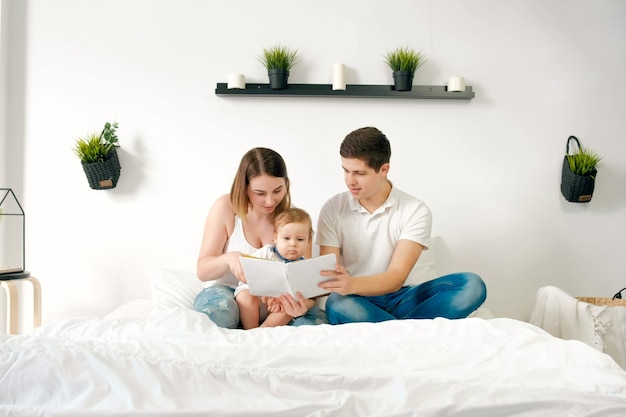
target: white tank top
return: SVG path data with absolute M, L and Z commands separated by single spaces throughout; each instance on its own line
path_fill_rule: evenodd
M 259 249 L 254 247 L 246 240 L 243 228 L 242 219 L 237 215 L 235 215 L 235 222 L 233 231 L 227 242 L 224 253 L 228 252 L 235 251 L 250 255 Z M 234 288 L 238 285 L 238 280 L 229 270 L 226 274 L 214 281 L 208 281 L 207 284 L 214 282 Z

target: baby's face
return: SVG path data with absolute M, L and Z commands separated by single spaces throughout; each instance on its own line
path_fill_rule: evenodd
M 279 228 L 275 236 L 275 244 L 278 251 L 284 258 L 291 260 L 297 259 L 305 255 L 309 247 L 309 232 L 307 224 L 301 223 L 289 223 Z

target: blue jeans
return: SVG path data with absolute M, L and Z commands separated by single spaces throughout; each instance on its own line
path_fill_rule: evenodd
M 437 317 L 442 317 L 451 319 L 464 318 L 479 307 L 486 300 L 486 287 L 483 281 L 477 274 L 465 272 L 451 274 L 413 286 L 403 287 L 396 292 L 380 296 L 340 295 L 336 293 L 332 293 L 327 300 L 326 309 L 329 323 L 336 324 L 355 322 L 378 322 L 396 319 L 431 319 Z
M 220 327 L 235 329 L 240 327 L 238 306 L 234 298 L 234 289 L 223 285 L 212 285 L 202 290 L 196 297 L 194 303 L 194 310 L 204 313 L 215 323 Z M 294 326 L 324 324 L 328 322 L 325 312 L 315 305 L 303 316 L 294 319 L 288 324 Z

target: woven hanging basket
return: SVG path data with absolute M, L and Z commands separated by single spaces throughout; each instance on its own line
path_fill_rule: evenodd
M 580 301 L 600 306 L 621 307 L 626 307 L 626 300 L 624 299 L 611 298 L 591 297 L 575 297 Z
M 595 179 L 597 172 L 596 168 L 584 175 L 578 175 L 571 171 L 568 159 L 570 141 L 573 140 L 577 143 L 579 150 L 581 147 L 579 140 L 574 136 L 570 136 L 567 141 L 566 146 L 566 154 L 563 160 L 561 186 L 561 192 L 565 199 L 569 202 L 585 203 L 590 201 L 592 197 L 595 185 Z
M 107 154 L 106 160 L 102 162 L 84 163 L 82 165 L 90 186 L 92 189 L 101 190 L 111 189 L 116 187 L 120 174 L 121 168 L 116 150 L 114 149 Z

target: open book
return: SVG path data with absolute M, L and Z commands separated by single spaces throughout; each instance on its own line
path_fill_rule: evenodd
M 242 256 L 240 259 L 248 286 L 251 294 L 259 296 L 277 296 L 284 293 L 289 293 L 295 298 L 296 292 L 300 292 L 305 298 L 309 298 L 329 293 L 317 285 L 319 283 L 330 279 L 319 274 L 321 270 L 335 270 L 336 264 L 336 258 L 334 254 L 327 255 L 286 263 L 258 258 Z

